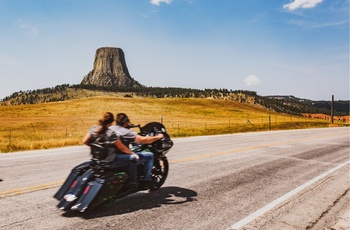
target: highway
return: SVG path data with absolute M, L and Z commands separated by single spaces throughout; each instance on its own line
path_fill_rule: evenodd
M 78 146 L 53 149 L 0 154 L 0 229 L 121 229 L 125 230 L 132 229 L 202 229 L 214 230 L 219 229 L 324 229 L 334 225 L 349 207 L 350 187 L 349 179 L 350 161 L 349 145 L 350 127 L 328 128 L 259 132 L 180 138 L 173 139 L 175 145 L 168 153 L 170 168 L 167 180 L 160 190 L 139 192 L 122 199 L 107 207 L 103 206 L 89 213 L 81 214 L 71 212 L 65 213 L 55 207 L 58 202 L 53 196 L 74 166 L 89 159 L 89 149 L 85 146 Z

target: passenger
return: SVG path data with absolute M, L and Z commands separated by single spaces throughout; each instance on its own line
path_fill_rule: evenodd
M 156 136 L 143 136 L 139 135 L 135 132 L 129 129 L 131 123 L 129 117 L 124 113 L 118 113 L 116 119 L 116 125 L 110 127 L 118 136 L 124 145 L 129 148 L 130 144 L 133 142 L 143 144 L 149 144 L 155 141 L 163 138 L 163 134 L 159 134 Z M 151 175 L 153 164 L 154 157 L 153 153 L 144 151 L 142 152 L 136 152 L 140 159 L 139 158 L 138 164 L 145 163 L 144 172 L 144 177 L 140 185 L 140 189 L 149 189 L 152 185 L 152 179 Z M 134 172 L 137 173 L 137 171 Z
M 129 178 L 127 188 L 129 190 L 138 190 L 137 175 L 136 171 L 137 169 L 137 163 L 139 159 L 138 155 L 134 153 L 121 142 L 116 133 L 112 130 L 110 128 L 114 120 L 113 114 L 107 111 L 99 121 L 99 125 L 93 126 L 88 132 L 83 139 L 83 144 L 89 145 L 92 143 L 105 143 L 105 147 L 108 154 L 107 158 L 102 161 L 109 163 L 111 168 L 124 167 L 128 166 L 128 174 Z

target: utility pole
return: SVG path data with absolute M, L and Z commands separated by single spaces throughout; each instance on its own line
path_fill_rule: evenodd
M 334 95 L 332 95 L 331 110 L 331 122 L 333 125 L 334 121 Z

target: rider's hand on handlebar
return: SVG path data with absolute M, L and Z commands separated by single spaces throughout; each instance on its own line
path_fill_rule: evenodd
M 135 155 L 136 160 L 139 161 L 139 155 L 135 153 L 131 154 L 134 155 Z
M 160 139 L 161 139 L 165 136 L 161 133 L 158 133 L 157 137 Z
M 162 132 L 163 131 L 158 130 L 158 128 L 154 127 L 154 131 L 156 135 L 157 134 L 156 136 L 160 139 L 162 139 L 164 136 Z

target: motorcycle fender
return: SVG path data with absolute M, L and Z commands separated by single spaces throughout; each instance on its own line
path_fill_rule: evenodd
M 96 179 L 88 183 L 83 193 L 74 206 L 71 207 L 72 210 L 77 210 L 75 211 L 83 212 L 88 208 L 90 207 L 94 200 L 101 190 L 103 186 L 105 186 L 104 182 L 106 181 L 104 179 L 96 178 Z M 99 205 L 100 204 L 96 204 L 95 206 Z
M 62 210 L 69 210 L 77 201 L 81 195 L 82 195 L 88 184 L 93 178 L 93 172 L 90 168 L 82 175 L 77 177 L 73 182 L 71 186 L 68 190 L 64 195 L 57 206 Z
M 85 162 L 81 164 L 80 164 L 71 170 L 71 172 L 68 176 L 63 184 L 53 197 L 57 199 L 57 200 L 61 200 L 67 192 L 72 186 L 75 180 L 76 181 L 78 177 L 88 170 L 89 166 L 90 166 L 90 162 Z

